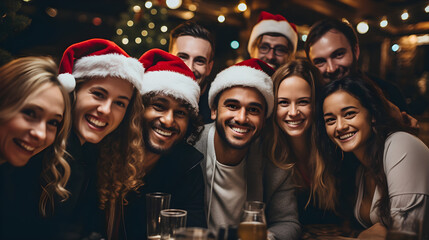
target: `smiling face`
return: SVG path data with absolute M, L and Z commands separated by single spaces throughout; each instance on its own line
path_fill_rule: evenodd
M 123 119 L 133 94 L 133 85 L 126 80 L 110 76 L 103 78 L 96 78 L 86 81 L 79 89 L 76 94 L 75 105 L 73 111 L 73 123 L 74 129 L 82 144 L 86 142 L 94 143 L 98 143 L 107 135 L 117 128 Z
M 286 78 L 280 83 L 278 91 L 277 105 L 276 120 L 278 125 L 283 131 L 283 132 L 291 137 L 302 137 L 309 128 L 312 121 L 311 90 L 311 88 L 307 81 L 300 77 L 296 76 L 291 76 Z
M 163 95 L 157 95 L 151 98 L 149 103 L 145 104 L 146 108 L 144 113 L 143 122 L 143 135 L 147 149 L 153 153 L 158 154 L 162 154 L 168 151 L 177 143 L 183 140 L 186 134 L 190 116 L 190 113 L 186 104 L 169 96 Z
M 339 90 L 326 97 L 323 103 L 323 112 L 327 134 L 333 142 L 341 148 L 345 152 L 352 152 L 357 156 L 359 160 L 362 160 L 365 152 L 365 144 L 372 134 L 371 125 L 371 120 L 369 112 L 361 104 L 358 99 L 357 99 L 345 91 Z
M 355 45 L 353 50 L 352 47 L 345 36 L 340 32 L 334 29 L 327 32 L 309 48 L 309 57 L 311 61 L 319 70 L 322 74 L 325 82 L 328 82 L 340 79 L 348 75 L 353 71 L 356 71 L 356 62 L 359 55 L 359 47 Z
M 251 58 L 257 58 L 262 60 L 275 69 L 279 68 L 280 66 L 286 63 L 289 57 L 288 48 L 288 40 L 283 36 L 277 36 L 263 35 L 261 41 L 258 46 L 255 46 L 251 54 Z M 262 53 L 258 48 L 265 47 L 271 48 L 266 53 Z M 276 55 L 273 48 L 278 48 L 282 55 L 280 56 Z
M 170 53 L 177 56 L 182 59 L 185 63 L 191 70 L 193 72 L 196 79 L 201 88 L 201 93 L 203 93 L 208 83 L 205 79 L 210 73 L 213 65 L 213 61 L 211 61 L 212 48 L 211 47 L 210 42 L 204 39 L 186 35 L 184 36 L 180 36 L 177 38 L 172 46 Z
M 49 146 L 54 142 L 58 129 L 63 118 L 65 105 L 62 93 L 58 87 L 51 84 L 46 84 L 44 89 L 37 95 L 30 96 L 23 108 L 11 119 L 0 126 L 0 154 L 1 158 L 7 161 L 14 166 L 23 166 L 28 162 L 31 157 L 40 152 Z
M 222 144 L 234 149 L 243 149 L 249 146 L 252 141 L 258 137 L 265 121 L 266 105 L 264 97 L 255 88 L 241 87 L 233 87 L 222 92 L 219 98 L 217 108 L 211 110 L 211 118 L 216 121 L 216 133 L 220 138 L 218 139 L 224 143 Z

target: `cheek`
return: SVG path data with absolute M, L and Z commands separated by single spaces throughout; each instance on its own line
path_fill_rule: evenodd
M 56 130 L 54 131 L 47 131 L 46 138 L 46 144 L 45 148 L 46 147 L 50 145 L 54 143 L 52 142 L 54 142 L 56 137 L 57 132 Z

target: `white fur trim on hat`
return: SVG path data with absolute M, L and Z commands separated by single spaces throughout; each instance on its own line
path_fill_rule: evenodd
M 144 67 L 137 59 L 125 56 L 120 54 L 113 53 L 111 54 L 88 56 L 83 57 L 80 59 L 76 60 L 72 73 L 75 78 L 94 77 L 104 77 L 109 76 L 116 77 L 127 80 L 131 83 L 137 88 L 140 93 L 143 91 L 143 87 L 142 83 L 144 74 Z
M 58 79 L 59 81 L 66 91 L 70 93 L 71 92 L 74 90 L 76 84 L 76 80 L 75 80 L 74 76 L 68 73 L 58 74 Z
M 267 104 L 267 112 L 266 117 L 268 118 L 271 114 L 274 106 L 273 83 L 271 77 L 263 71 L 251 67 L 240 65 L 242 66 L 232 66 L 224 70 L 218 74 L 212 83 L 209 91 L 208 98 L 210 108 L 214 108 L 214 100 L 219 93 L 226 89 L 237 86 L 252 87 L 257 89 L 264 97 Z
M 170 71 L 151 71 L 145 73 L 143 80 L 144 89 L 141 95 L 151 92 L 159 92 L 168 95 L 170 95 L 178 99 L 182 99 L 189 103 L 195 110 L 198 113 L 199 110 L 198 103 L 200 95 L 200 88 L 197 82 L 191 78 L 185 75 L 176 72 Z
M 271 20 L 263 20 L 256 24 L 253 29 L 250 36 L 248 46 L 248 52 L 251 53 L 252 47 L 254 43 L 254 42 L 260 35 L 273 32 L 274 33 L 278 33 L 283 35 L 287 38 L 289 39 L 293 46 L 293 53 L 295 53 L 297 49 L 298 38 L 298 34 L 297 33 L 290 24 L 289 22 L 285 21 L 279 21 L 273 20 L 269 19 Z

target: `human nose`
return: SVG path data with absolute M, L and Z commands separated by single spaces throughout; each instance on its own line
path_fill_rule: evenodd
M 163 126 L 167 127 L 171 127 L 173 125 L 174 121 L 174 115 L 173 110 L 169 110 L 165 112 L 164 113 L 160 119 L 160 120 L 163 125 Z
M 46 137 L 46 127 L 45 122 L 41 121 L 34 125 L 30 131 L 30 135 L 36 139 L 39 140 L 44 140 Z
M 332 60 L 328 59 L 327 62 L 327 71 L 328 73 L 332 73 L 336 71 L 337 67 L 336 63 L 335 65 L 334 62 Z
M 337 123 L 336 128 L 337 132 L 343 132 L 347 130 L 348 129 L 348 125 L 346 121 L 340 118 L 338 120 L 337 118 Z
M 112 102 L 111 100 L 108 100 L 101 102 L 97 108 L 97 110 L 98 112 L 106 115 L 110 113 L 111 109 Z
M 292 104 L 290 105 L 289 114 L 291 116 L 297 116 L 298 114 L 298 109 L 296 105 L 297 104 Z
M 191 68 L 191 71 L 194 71 L 193 60 L 191 59 L 188 59 L 184 60 L 184 62 L 187 66 L 190 70 Z
M 266 57 L 269 59 L 273 59 L 275 56 L 274 52 L 274 48 L 270 48 L 270 50 L 266 53 Z
M 243 123 L 247 121 L 247 113 L 245 108 L 243 106 L 237 113 L 235 117 L 235 120 L 240 123 Z

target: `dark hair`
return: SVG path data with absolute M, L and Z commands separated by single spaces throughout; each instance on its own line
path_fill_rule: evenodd
M 390 214 L 390 203 L 386 176 L 384 170 L 383 163 L 384 145 L 386 140 L 389 135 L 397 131 L 404 131 L 405 127 L 392 115 L 392 111 L 388 102 L 379 88 L 374 85 L 371 81 L 358 75 L 351 75 L 342 79 L 331 82 L 324 87 L 318 100 L 316 123 L 317 128 L 316 141 L 318 149 L 322 157 L 326 164 L 326 169 L 330 174 L 339 175 L 339 160 L 342 159 L 342 150 L 336 146 L 334 142 L 330 140 L 327 134 L 323 114 L 323 103 L 326 98 L 332 94 L 340 90 L 347 92 L 359 101 L 362 106 L 368 111 L 371 122 L 372 133 L 365 145 L 365 158 L 371 160 L 368 170 L 370 175 L 374 178 L 375 182 L 381 193 L 381 199 L 375 204 L 379 209 L 381 219 L 385 226 L 390 226 L 392 220 Z
M 338 31 L 344 35 L 348 41 L 352 50 L 354 56 L 355 54 L 355 48 L 358 44 L 358 40 L 357 35 L 352 26 L 347 22 L 335 19 L 324 19 L 313 24 L 307 37 L 304 47 L 306 54 L 308 59 L 310 59 L 309 52 L 311 46 L 315 44 L 319 39 L 329 31 L 334 29 Z
M 189 112 L 189 119 L 187 131 L 185 137 L 185 141 L 190 144 L 193 145 L 199 140 L 201 133 L 204 129 L 203 125 L 204 125 L 202 117 L 196 111 L 189 103 L 182 99 L 180 99 L 172 95 L 166 94 L 159 92 L 150 92 L 142 96 L 144 108 L 145 107 L 146 109 L 151 102 L 153 97 L 157 96 L 162 95 L 168 96 L 173 98 L 177 101 L 185 106 Z
M 196 38 L 200 38 L 206 40 L 210 43 L 212 49 L 210 57 L 210 59 L 208 60 L 212 61 L 214 57 L 215 47 L 215 41 L 213 36 L 207 29 L 196 23 L 192 21 L 187 21 L 177 26 L 170 32 L 170 37 L 169 50 L 171 53 L 172 47 L 177 38 L 181 36 L 191 36 Z

